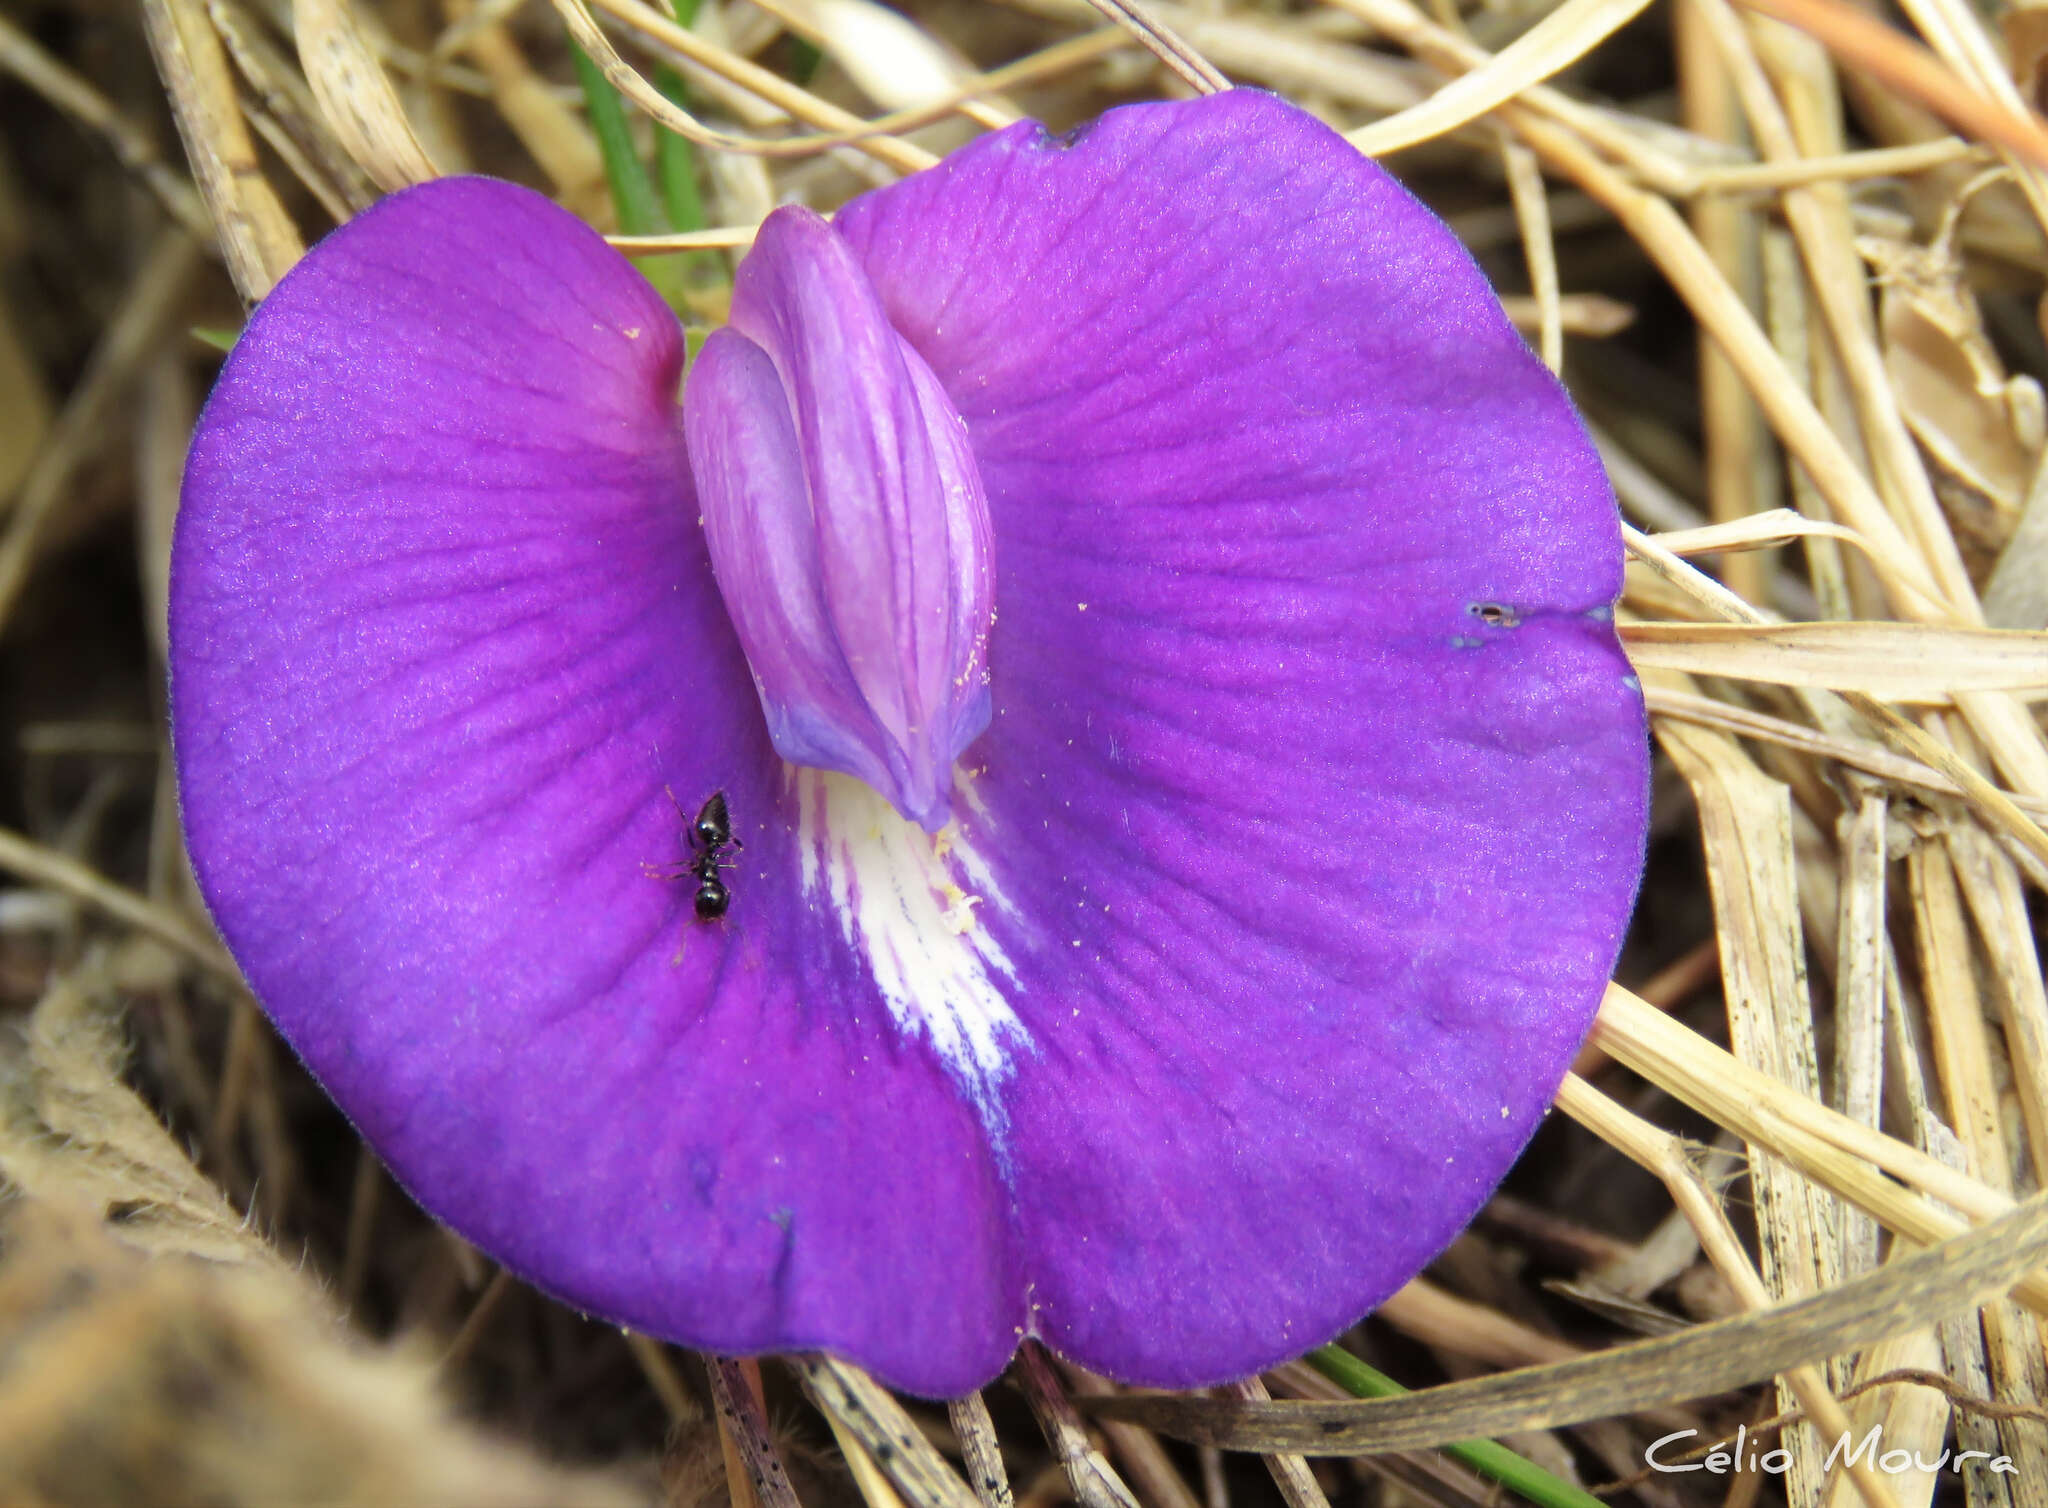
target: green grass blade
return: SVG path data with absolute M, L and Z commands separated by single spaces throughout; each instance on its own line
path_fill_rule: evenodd
M 586 104 L 588 119 L 600 151 L 621 231 L 629 235 L 659 235 L 676 229 L 635 146 L 625 105 L 597 65 L 582 49 L 571 42 L 570 51 Z M 679 315 L 689 314 L 689 268 L 683 253 L 636 257 L 635 266 Z
M 656 123 L 656 168 L 672 227 L 679 232 L 704 228 L 707 222 L 698 183 L 698 164 L 693 144 Z M 681 75 L 673 68 L 663 64 L 654 71 L 653 82 L 664 96 L 686 110 L 691 107 L 690 96 Z M 693 25 L 701 0 L 671 0 L 669 8 L 677 24 L 686 28 Z
M 571 55 L 585 99 L 589 122 L 600 150 L 621 230 L 628 235 L 653 235 L 671 231 L 653 183 L 633 144 L 625 106 L 596 63 L 580 48 L 571 43 Z
M 690 142 L 656 123 L 655 137 L 656 170 L 669 221 L 676 232 L 703 229 L 708 224 L 699 187 L 697 153 Z M 673 69 L 663 64 L 654 70 L 653 82 L 663 95 L 684 109 L 690 108 L 690 98 L 681 76 Z
M 791 71 L 797 82 L 806 86 L 810 84 L 824 61 L 824 55 L 816 45 L 792 33 L 789 39 L 791 57 Z

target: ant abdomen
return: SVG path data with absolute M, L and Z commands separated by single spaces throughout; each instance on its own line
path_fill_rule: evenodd
M 698 919 L 711 920 L 724 916 L 729 908 L 731 898 L 729 889 L 723 882 L 715 878 L 702 878 L 694 897 L 694 909 Z

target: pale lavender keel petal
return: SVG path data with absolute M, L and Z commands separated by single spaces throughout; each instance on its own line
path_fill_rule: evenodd
M 952 764 L 988 723 L 985 646 L 992 609 L 986 502 L 960 418 L 920 357 L 891 330 L 841 240 L 816 214 L 785 207 L 765 222 L 736 283 L 731 327 L 713 335 L 692 372 L 686 401 L 690 450 L 714 567 L 755 678 L 776 748 L 791 763 L 844 771 L 869 782 L 908 817 L 936 831 L 950 816 Z
M 533 193 L 482 180 L 443 180 L 388 199 L 322 243 L 263 303 L 224 371 L 194 440 L 172 565 L 172 717 L 190 850 L 214 916 L 269 1014 L 396 1175 L 435 1214 L 537 1285 L 617 1322 L 721 1352 L 827 1346 L 921 1392 L 952 1393 L 987 1380 L 1013 1348 L 1024 1292 L 984 1118 L 960 1096 L 940 1051 L 899 1031 L 867 973 L 805 893 L 797 811 L 713 581 L 688 483 L 676 407 L 681 335 L 661 300 L 598 237 Z M 723 788 L 743 842 L 726 922 L 693 922 L 690 884 L 650 876 L 683 849 L 669 787 L 688 808 Z
M 1133 1381 L 1186 1386 L 1242 1374 L 1327 1339 L 1414 1273 L 1468 1219 L 1531 1133 L 1596 1006 L 1628 914 L 1642 855 L 1648 766 L 1642 705 L 1609 621 L 1621 567 L 1615 508 L 1595 455 L 1557 385 L 1523 347 L 1464 251 L 1396 184 L 1320 124 L 1264 94 L 1237 91 L 1195 103 L 1114 110 L 1067 145 L 1018 125 L 848 209 L 837 219 L 901 334 L 928 360 L 966 418 L 990 501 L 1001 608 L 990 646 L 996 716 L 965 762 L 963 840 L 983 861 L 975 920 L 1012 967 L 1019 1029 L 1042 1049 L 1016 1072 L 1006 1099 L 1036 1331 L 1085 1364 Z

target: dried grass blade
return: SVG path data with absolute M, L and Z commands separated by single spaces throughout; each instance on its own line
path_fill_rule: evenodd
M 1430 1451 L 1383 1454 L 1363 1459 L 1359 1464 L 1445 1508 L 1494 1508 L 1502 1487 L 1544 1508 L 1597 1508 L 1598 1501 L 1573 1482 L 1570 1458 L 1551 1434 L 1519 1436 L 1518 1445 L 1546 1442 L 1559 1473 L 1491 1439 L 1446 1444 L 1441 1455 Z M 1407 1396 L 1408 1390 L 1337 1344 L 1329 1344 L 1268 1372 L 1267 1381 L 1283 1388 L 1287 1396 L 1315 1401 Z M 1657 1503 L 1652 1508 L 1676 1508 L 1672 1503 Z
M 1931 735 L 1880 701 L 1852 696 L 1851 704 L 1873 723 L 1903 751 L 1950 777 L 1995 831 L 2009 837 L 2041 863 L 2048 866 L 2048 832 L 2022 812 L 2012 797 L 1988 780 L 1972 762 L 1959 756 L 1948 743 Z M 1971 710 L 1968 697 L 1957 698 L 1967 712 Z M 2000 698 L 1994 705 L 2001 710 L 2010 705 Z
M 974 1494 L 891 1395 L 858 1368 L 828 1356 L 799 1355 L 785 1358 L 804 1386 L 805 1392 L 820 1411 L 846 1428 L 868 1450 L 912 1508 L 979 1508 Z
M 1150 1508 L 1201 1508 L 1160 1441 L 1147 1430 L 1119 1421 L 1102 1422 L 1101 1430 L 1139 1499 Z M 1076 1366 L 1064 1365 L 1061 1370 L 1075 1393 L 1084 1396 L 1101 1396 L 1117 1392 L 1115 1385 Z
M 1662 1180 L 1699 1239 L 1699 1244 L 1744 1307 L 1753 1312 L 1768 1312 L 1772 1294 L 1750 1261 L 1724 1209 L 1678 1139 L 1633 1115 L 1570 1074 L 1559 1088 L 1558 1107 Z M 1818 1367 L 1806 1365 L 1788 1369 L 1781 1378 L 1784 1392 L 1796 1399 L 1823 1439 L 1839 1438 L 1850 1423 Z M 1818 1498 L 1825 1479 L 1821 1460 L 1813 1454 L 1814 1436 L 1787 1436 L 1784 1442 L 1793 1455 L 1792 1487 L 1810 1501 Z M 1898 1508 L 1873 1463 L 1858 1461 L 1850 1468 L 1869 1508 Z M 1772 1249 L 1767 1236 L 1764 1251 L 1768 1261 Z M 1802 1441 L 1809 1458 L 1801 1462 Z
M 826 1422 L 853 1478 L 856 1489 L 867 1508 L 905 1508 L 903 1501 L 865 1446 L 835 1417 L 826 1415 Z
M 865 124 L 865 132 L 904 131 L 963 110 L 970 103 L 1019 87 L 1039 83 L 1134 45 L 1130 35 L 1116 26 L 1103 28 L 1058 42 L 1007 65 L 962 79 L 957 87 L 918 106 L 891 112 Z M 748 246 L 756 230 L 752 226 L 740 226 L 681 232 L 669 236 L 611 237 L 612 243 L 627 252 Z M 855 142 L 856 133 L 801 139 L 821 144 L 813 151 L 840 141 Z M 774 143 L 778 148 L 792 139 Z
M 1105 16 L 1126 29 L 1188 85 L 1200 93 L 1215 93 L 1231 88 L 1228 80 L 1206 59 L 1138 0 L 1089 0 Z
M 1840 867 L 1836 940 L 1836 1012 L 1835 1103 L 1845 1116 L 1874 1130 L 1880 1125 L 1883 1068 L 1885 988 L 1890 946 L 1885 931 L 1886 826 L 1888 806 L 1882 793 L 1869 792 L 1837 822 L 1837 844 Z M 1872 1270 L 1878 1263 L 1878 1229 L 1869 1214 L 1850 1209 L 1843 1223 L 1844 1268 L 1851 1274 Z
M 147 612 L 147 626 L 156 665 L 167 662 L 169 563 L 183 474 L 199 402 L 194 377 L 181 351 L 160 348 L 143 373 L 137 400 L 136 465 L 137 572 Z M 160 893 L 167 893 L 163 860 L 175 851 L 178 863 L 171 867 L 182 883 L 183 840 L 159 841 L 162 827 L 152 838 L 152 882 Z M 159 764 L 160 804 L 164 786 L 175 781 L 171 760 Z M 157 820 L 167 817 L 160 805 Z
M 1934 1157 L 1789 1090 L 1619 986 L 1608 985 L 1591 1039 L 1613 1058 L 1728 1129 L 1770 1148 L 1912 1237 L 1927 1243 L 1948 1238 L 1963 1222 L 1925 1202 L 1900 1198 L 1895 1184 L 1870 1172 L 1863 1162 L 1977 1221 L 2000 1218 L 2014 1207 L 2010 1196 L 1950 1167 Z M 2048 1273 L 2028 1280 L 2048 1310 Z
M 1543 115 L 1622 162 L 1660 193 L 1684 193 L 1690 186 L 1690 166 L 1648 143 L 1641 130 L 1622 125 L 1616 118 L 1585 105 L 1549 85 L 1539 83 L 1528 86 L 1517 103 Z M 1434 66 L 1454 75 L 1485 67 L 1493 56 L 1463 34 L 1435 24 L 1406 0 L 1328 0 L 1334 7 L 1362 19 Z
M 702 1411 L 689 1393 L 662 1343 L 637 1331 L 627 1330 L 622 1333 L 627 1345 L 650 1387 L 661 1401 L 672 1427 L 681 1427 L 701 1422 Z
M 1982 600 L 1986 621 L 1996 626 L 2020 628 L 2048 628 L 2048 465 L 2037 468 L 2019 519 L 1986 584 Z
M 1381 1303 L 1374 1314 L 1397 1330 L 1434 1347 L 1503 1368 L 1562 1360 L 1584 1353 L 1581 1347 L 1534 1329 L 1491 1308 L 1454 1295 L 1423 1278 L 1415 1278 Z
M 1735 1057 L 1791 1092 L 1811 1098 L 1818 1093 L 1816 1052 L 1804 963 L 1805 954 L 1795 870 L 1789 789 L 1758 770 L 1731 737 L 1700 729 L 1666 726 L 1659 738 L 1695 794 L 1713 903 L 1731 1044 Z M 1774 1299 L 1829 1290 L 1840 1276 L 1839 1213 L 1830 1197 L 1753 1143 L 1749 1155 L 1765 1284 Z M 1816 1495 L 1824 1479 L 1811 1436 L 1792 1436 L 1792 1489 L 1807 1500 Z
M 163 162 L 148 134 L 120 111 L 87 80 L 65 66 L 4 16 L 0 16 L 0 66 L 80 123 L 103 137 L 119 162 L 159 199 L 168 213 L 201 243 L 212 242 L 214 231 L 193 184 Z
M 1972 586 L 1885 371 L 1845 191 L 1835 184 L 1786 190 L 1781 203 L 1809 273 L 1808 283 L 1849 386 L 1863 440 L 1871 456 L 1876 485 L 1950 601 L 1974 611 Z M 1786 106 L 1776 94 L 1759 53 L 1768 55 L 1778 87 L 1791 91 L 1814 63 L 1826 64 L 1809 39 L 1781 27 L 1762 28 L 1752 37 L 1725 0 L 1695 0 L 1729 69 L 1762 154 L 1773 161 L 1796 161 L 1806 149 L 1839 146 L 1839 127 L 1802 112 L 1808 139 L 1798 139 Z
M 1961 895 L 1952 862 L 1939 830 L 1929 827 L 1908 856 L 1907 863 L 1933 1063 L 1957 1133 L 1979 1178 L 1994 1189 L 2009 1190 L 2015 1185 L 2006 1146 L 1995 1050 L 1980 999 Z M 2001 1399 L 2024 1404 L 2036 1402 L 2047 1382 L 2037 1325 L 2008 1301 L 1987 1302 L 1980 1320 L 1990 1376 Z M 2021 1477 L 2040 1481 L 2048 1472 L 2048 1451 L 2030 1434 L 2011 1443 Z
M 1766 469 L 1772 450 L 1757 404 L 1724 352 L 1713 341 L 1701 341 L 1697 350 L 1705 497 L 1709 516 L 1722 526 L 1757 512 L 1764 487 L 1777 484 L 1777 468 Z M 1703 138 L 1739 147 L 1747 144 L 1726 64 L 1714 47 L 1701 0 L 1676 0 L 1671 11 L 1672 38 L 1676 55 L 1682 124 Z M 1752 308 L 1759 306 L 1760 243 L 1766 228 L 1734 202 L 1693 198 L 1686 209 L 1695 235 L 1730 287 Z M 1769 601 L 1767 562 L 1735 558 L 1722 561 L 1721 575 L 1730 591 L 1752 603 Z
M 1809 156 L 1784 161 L 1697 168 L 1691 188 L 1692 195 L 1750 193 L 1823 182 L 1906 176 L 1973 159 L 1984 160 L 1983 148 L 1956 138 L 1945 138 L 1903 146 L 1848 151 L 1824 156 Z
M 1946 834 L 1950 852 L 1989 964 L 1989 976 L 1995 986 L 2014 1087 L 2020 1100 L 2029 1151 L 2035 1170 L 2048 1169 L 2048 994 L 2024 896 L 2013 863 L 1973 826 L 1952 823 Z
M 32 573 L 48 533 L 67 502 L 75 499 L 73 481 L 81 467 L 105 447 L 107 423 L 184 307 L 185 297 L 200 264 L 198 245 L 180 228 L 166 228 L 153 240 L 91 355 L 86 370 L 29 464 L 0 536 L 0 631 L 4 629 Z
M 750 225 L 714 227 L 695 231 L 648 235 L 613 235 L 606 238 L 611 245 L 627 255 L 648 255 L 680 250 L 719 249 L 739 249 L 749 247 L 757 236 L 759 227 Z
M 775 1449 L 758 1392 L 758 1374 L 748 1375 L 751 1364 L 734 1358 L 706 1356 L 706 1373 L 727 1455 L 728 1479 L 736 1506 L 747 1495 L 758 1508 L 801 1508 L 788 1474 Z M 735 1455 L 740 1471 L 732 1471 Z
M 2031 795 L 2048 797 L 2048 744 L 2044 744 L 2044 732 L 2025 705 L 2011 696 L 1983 693 L 1967 687 L 1957 687 L 1954 699 L 1974 734 L 1981 739 L 1994 764 L 2012 786 Z
M 1801 538 L 1820 537 L 1837 539 L 1863 547 L 1863 542 L 1854 531 L 1839 525 L 1809 518 L 1790 508 L 1778 508 L 1694 529 L 1660 532 L 1653 537 L 1659 546 L 1680 557 L 1778 546 Z
M 289 142 L 304 166 L 293 169 L 319 195 L 334 195 L 343 205 L 338 221 L 376 200 L 375 187 L 323 122 L 319 105 L 294 62 L 270 40 L 269 35 L 235 0 L 206 0 L 206 9 L 228 53 L 262 109 L 250 119 L 269 138 L 276 134 Z M 266 116 L 275 123 L 267 130 L 261 123 Z
M 1530 284 L 1537 308 L 1540 357 L 1553 373 L 1561 373 L 1563 360 L 1563 316 L 1557 260 L 1546 195 L 1539 164 L 1533 152 L 1500 129 L 1500 150 L 1513 210 L 1521 233 Z
M 1265 1459 L 1270 1474 L 1287 1508 L 1330 1508 L 1329 1500 L 1310 1470 L 1304 1457 L 1296 1454 L 1268 1454 Z M 1271 1396 L 1262 1380 L 1257 1377 L 1251 1377 L 1231 1385 L 1229 1390 L 1240 1398 L 1257 1401 L 1270 1401 Z
M 985 1401 L 979 1391 L 948 1402 L 948 1416 L 960 1445 L 968 1478 L 983 1508 L 1013 1508 L 1014 1501 L 998 1438 Z
M 1960 1143 L 1927 1106 L 1925 1081 L 1919 1065 L 1920 1045 L 1906 1013 L 1903 995 L 1895 980 L 1888 984 L 1888 1050 L 1897 1066 L 1897 1076 L 1912 1119 L 1917 1144 L 1948 1165 L 1961 1169 L 1968 1159 Z M 1954 1315 L 1936 1325 L 1947 1373 L 1969 1397 L 1988 1397 L 1992 1393 L 1980 1316 L 1975 1312 Z M 1981 1465 L 1964 1467 L 1966 1498 L 1972 1508 L 2014 1508 L 2016 1496 L 2005 1474 L 1987 1472 Z M 2000 1451 L 1998 1423 L 1976 1410 L 1962 1410 L 1953 1419 L 1958 1445 L 1995 1454 Z
M 1946 703 L 1956 691 L 2048 692 L 2048 632 L 1940 627 L 1932 625 L 1868 621 L 1769 625 L 1625 623 L 1619 632 L 1637 668 L 1670 670 L 1856 693 L 1891 701 Z
M 1807 470 L 1838 520 L 1859 531 L 1872 551 L 1873 562 L 1902 617 L 1946 617 L 1943 592 L 1862 471 L 1797 382 L 1787 373 L 1767 337 L 1670 204 L 1630 184 L 1564 131 L 1517 108 L 1513 115 L 1517 130 L 1552 164 L 1613 212 L 1647 252 L 1740 373 L 1785 447 Z
M 1840 59 L 1912 99 L 1959 128 L 2009 150 L 2038 167 L 2048 167 L 2048 126 L 2030 113 L 2015 110 L 1972 87 L 1923 48 L 1894 29 L 1839 0 L 1738 0 L 1743 6 L 1780 20 L 1816 38 Z
M 1041 1346 L 1029 1339 L 1019 1348 L 1014 1374 L 1022 1386 L 1048 1443 L 1066 1476 L 1076 1501 L 1083 1508 L 1139 1508 L 1129 1489 L 1091 1440 Z
M 379 187 L 389 193 L 434 178 L 439 173 L 418 140 L 379 61 L 358 28 L 344 0 L 293 0 L 294 29 L 304 73 L 327 123 L 348 152 Z
M 1977 1307 L 1987 1296 L 2001 1294 L 2048 1256 L 2048 1195 L 2043 1195 L 1974 1230 L 1825 1293 L 1757 1313 L 1695 1327 L 1675 1336 L 1625 1345 L 1579 1360 L 1422 1390 L 1402 1397 L 1342 1404 L 1203 1399 L 1184 1396 L 1122 1396 L 1085 1402 L 1091 1414 L 1141 1423 L 1168 1437 L 1235 1450 L 1312 1455 L 1349 1455 L 1438 1447 L 1453 1441 L 1547 1428 L 1661 1407 L 1742 1386 L 1922 1326 L 1932 1317 Z
M 459 1369 L 472 1352 L 517 1281 L 509 1271 L 500 1267 L 494 1273 L 435 1363 L 437 1370 L 447 1374 Z
M 1849 692 L 1844 700 L 1909 756 L 1949 778 L 1978 811 L 1992 831 L 2010 840 L 2033 863 L 2048 871 L 2048 833 L 2016 805 L 2014 799 L 1989 781 L 1975 765 L 1879 700 Z M 1715 616 L 1730 622 L 1762 624 L 1765 615 L 1656 543 L 1655 539 L 1623 524 L 1623 538 L 1630 553 Z M 2005 752 L 2025 774 L 2027 752 L 2041 749 L 2040 731 L 2025 719 L 2025 708 L 2005 697 L 1976 698 L 1967 694 L 1957 699 L 1976 723 L 1998 727 L 2017 722 L 2007 735 L 1991 743 L 1994 750 Z
M 1461 75 L 1421 104 L 1352 133 L 1350 139 L 1366 156 L 1383 156 L 1460 128 L 1574 63 L 1646 9 L 1650 0 L 1567 0 L 1483 65 Z
M 0 1179 L 21 1193 L 90 1207 L 100 1219 L 119 1212 L 118 1237 L 126 1245 L 150 1252 L 179 1252 L 286 1273 L 290 1270 L 196 1166 L 140 1097 L 119 1080 L 124 1053 L 110 986 L 90 976 L 71 976 L 55 983 L 18 1032 L 0 1040 Z
M 1167 18 L 1196 46 L 1229 70 L 1278 89 L 1319 95 L 1376 115 L 1406 108 L 1427 96 L 1411 64 L 1362 49 L 1337 49 L 1305 29 L 1262 17 L 1255 19 L 1245 13 L 1210 15 L 1193 8 L 1157 0 L 1154 10 Z
M 987 88 L 962 94 L 961 83 L 975 71 L 960 55 L 946 48 L 908 16 L 868 0 L 759 0 L 760 7 L 830 57 L 868 98 L 890 110 L 931 106 L 942 101 L 962 107 Z M 984 128 L 998 129 L 1019 117 L 1012 107 L 979 105 L 967 112 Z
M 1542 335 L 1539 352 L 1546 352 L 1550 331 L 1555 330 L 1557 358 L 1562 361 L 1562 335 L 1575 335 L 1599 339 L 1617 334 L 1633 325 L 1637 312 L 1633 306 L 1600 294 L 1559 294 L 1552 288 L 1554 296 L 1528 297 L 1510 294 L 1500 296 L 1502 307 L 1519 331 Z M 1531 256 L 1532 280 L 1543 275 L 1535 271 L 1536 258 Z M 1548 275 L 1555 282 L 1554 264 Z
M 460 32 L 459 45 L 492 84 L 492 104 L 561 196 L 574 208 L 584 208 L 602 201 L 604 166 L 598 145 L 585 121 L 552 92 L 546 80 L 531 66 L 507 27 L 488 23 L 488 10 L 472 9 L 471 0 L 444 0 L 443 8 L 455 23 L 450 32 Z M 481 24 L 467 24 L 481 17 L 487 18 Z
M 1699 605 L 1709 617 L 1720 621 L 1764 625 L 1773 621 L 1760 610 L 1665 547 L 1662 535 L 1648 535 L 1624 523 L 1621 531 L 1629 556 L 1645 565 L 1675 590 Z
M 898 170 L 909 174 L 938 160 L 923 148 L 886 134 L 900 117 L 870 124 L 725 49 L 713 45 L 635 0 L 594 0 L 601 9 L 669 51 L 732 82 L 792 116 L 823 128 L 829 134 L 773 139 L 738 135 L 709 128 L 671 101 L 623 60 L 582 0 L 552 0 L 572 35 L 599 66 L 612 86 L 668 130 L 700 147 L 772 157 L 809 157 L 835 146 L 851 146 Z M 930 112 L 922 109 L 910 115 L 920 118 Z
M 149 42 L 230 275 L 245 302 L 257 303 L 303 253 L 303 242 L 274 191 L 262 175 L 237 99 L 220 39 L 196 0 L 141 0 Z
M 1848 1437 L 1861 1440 L 1875 1427 L 1885 1448 L 1909 1451 L 1917 1463 L 1889 1476 L 1887 1484 L 1902 1508 L 1928 1508 L 1937 1478 L 1934 1470 L 1918 1470 L 1918 1462 L 1934 1460 L 1942 1447 L 1951 1411 L 1947 1398 L 1939 1390 L 1906 1384 L 1877 1388 L 1854 1399 Z M 1940 1370 L 1941 1348 L 1932 1329 L 1919 1329 L 1889 1340 L 1867 1350 L 1855 1370 L 1854 1381 L 1858 1385 L 1896 1369 Z M 1819 1508 L 1853 1508 L 1851 1484 L 1838 1474 L 1831 1478 Z
M 354 211 L 337 180 L 317 161 L 305 151 L 286 124 L 262 105 L 251 99 L 243 105 L 244 115 L 252 129 L 276 155 L 290 174 L 309 191 L 324 212 L 337 224 L 345 222 Z
M 240 972 L 225 950 L 210 936 L 170 908 L 107 880 L 91 867 L 4 829 L 0 829 L 0 869 L 71 895 L 90 906 L 157 939 L 225 981 L 241 986 Z

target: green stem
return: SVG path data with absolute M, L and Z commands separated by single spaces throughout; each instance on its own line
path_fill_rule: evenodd
M 698 185 L 696 153 L 690 142 L 656 123 L 656 168 L 674 230 L 685 231 L 704 228 L 707 222 Z M 660 92 L 680 107 L 690 109 L 690 97 L 684 81 L 675 69 L 664 64 L 655 69 L 653 80 Z M 693 24 L 701 0 L 672 0 L 669 7 L 677 24 L 686 28 Z
M 1494 1441 L 1470 1440 L 1445 1445 L 1442 1452 L 1543 1508 L 1607 1508 L 1601 1501 L 1584 1490 L 1562 1480 Z M 1410 1391 L 1337 1345 L 1325 1345 L 1303 1358 L 1315 1369 L 1356 1396 L 1363 1398 L 1391 1397 Z
M 823 62 L 823 54 L 817 46 L 793 34 L 788 38 L 791 51 L 791 70 L 798 84 L 809 85 Z
M 676 231 L 689 231 L 705 228 L 707 220 L 697 179 L 697 159 L 692 143 L 657 123 L 655 133 L 656 168 L 670 221 Z M 663 95 L 684 109 L 689 109 L 690 100 L 685 83 L 675 70 L 665 65 L 655 68 L 653 82 Z
M 635 148 L 625 106 L 597 64 L 579 47 L 571 43 L 571 56 L 586 103 L 588 120 L 599 147 L 621 231 L 628 235 L 660 235 L 674 229 L 645 165 Z M 686 312 L 687 266 L 679 253 L 636 258 L 638 269 L 677 313 Z
M 597 64 L 580 48 L 571 43 L 571 55 L 586 102 L 588 118 L 599 147 L 622 232 L 629 235 L 656 235 L 670 230 L 650 178 L 633 144 L 625 107 Z

